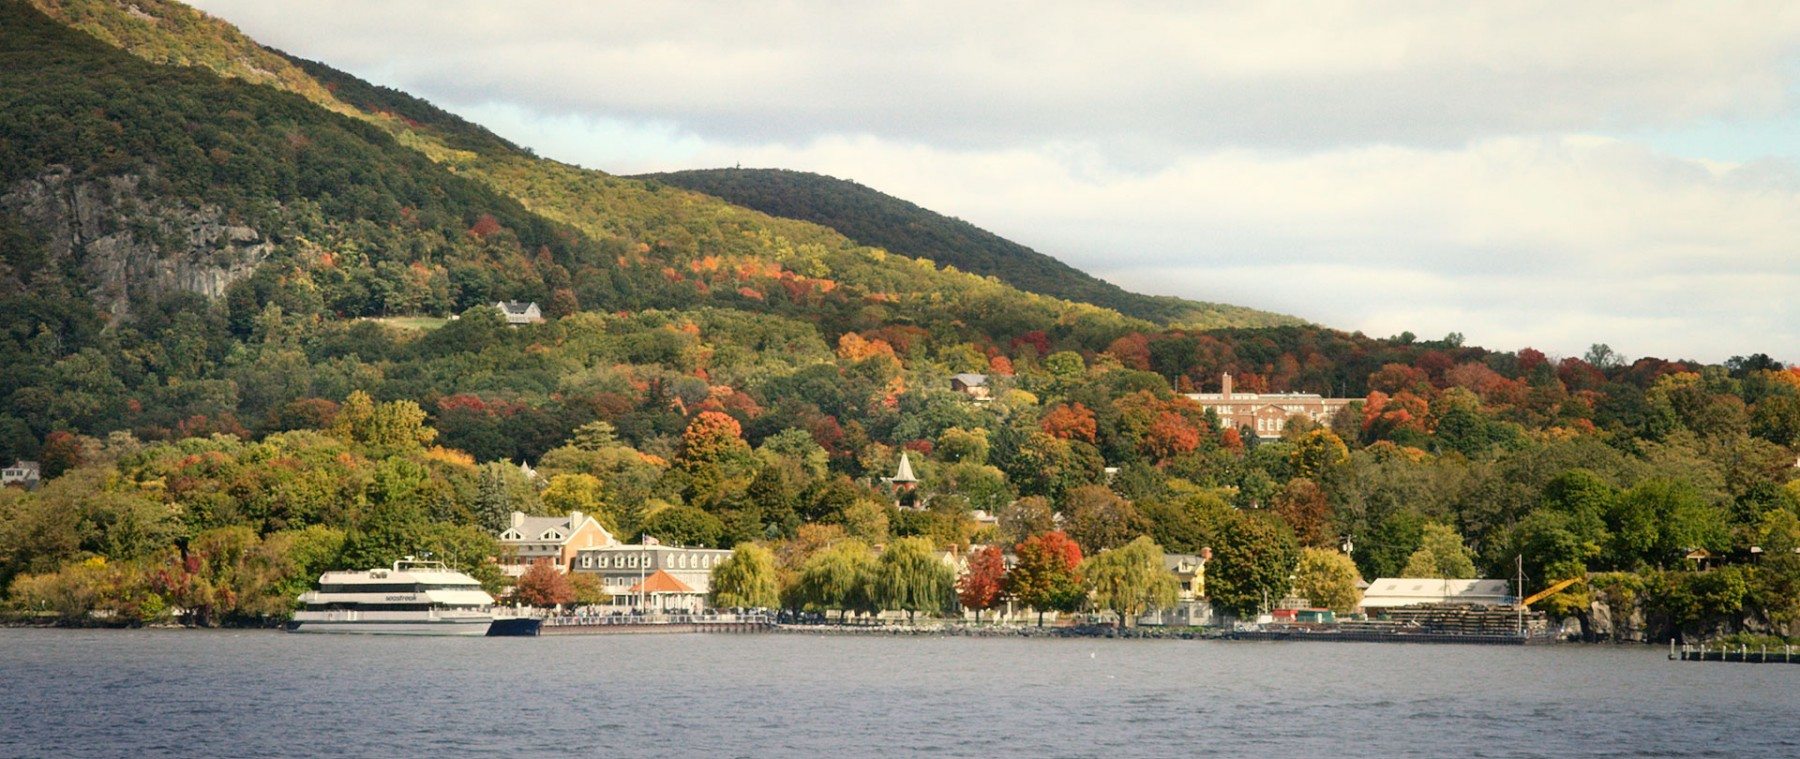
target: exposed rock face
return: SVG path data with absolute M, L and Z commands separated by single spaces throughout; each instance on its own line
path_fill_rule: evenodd
M 78 265 L 82 281 L 95 305 L 116 320 L 128 314 L 134 302 L 177 290 L 196 292 L 211 298 L 221 297 L 229 284 L 248 275 L 273 252 L 273 245 L 255 228 L 230 223 L 222 209 L 212 206 L 179 206 L 141 193 L 142 176 L 125 175 L 94 179 L 79 178 L 60 166 L 33 179 L 21 181 L 0 194 L 0 211 L 11 212 L 44 232 L 52 261 L 60 265 L 73 259 Z

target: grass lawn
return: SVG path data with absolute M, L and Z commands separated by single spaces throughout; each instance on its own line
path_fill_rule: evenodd
M 425 316 L 398 316 L 394 317 L 370 317 L 369 320 L 389 325 L 397 328 L 426 331 L 435 330 L 448 322 L 448 318 Z

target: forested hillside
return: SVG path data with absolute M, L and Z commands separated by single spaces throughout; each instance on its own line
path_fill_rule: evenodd
M 1147 537 L 1167 551 L 1216 550 L 1207 587 L 1222 607 L 1245 613 L 1287 592 L 1301 550 L 1331 553 L 1348 538 L 1365 579 L 1414 571 L 1510 575 L 1522 555 L 1529 585 L 1595 573 L 1592 582 L 1545 603 L 1581 615 L 1595 598 L 1639 604 L 1654 635 L 1800 630 L 1800 372 L 1762 354 L 1715 365 L 1645 357 L 1626 362 L 1600 345 L 1581 358 L 1464 345 L 1460 337 L 1378 339 L 1308 325 L 1210 330 L 1171 328 L 865 246 L 827 228 L 734 206 L 707 195 L 545 161 L 421 101 L 258 48 L 225 25 L 176 4 L 43 1 L 61 23 L 22 3 L 0 3 L 0 461 L 40 460 L 47 479 L 38 490 L 0 489 L 0 584 L 14 610 L 154 621 L 178 606 L 194 624 L 255 623 L 285 615 L 296 588 L 325 566 L 368 566 L 425 549 L 492 580 L 493 530 L 508 511 L 596 513 L 621 535 L 705 545 L 767 544 L 780 562 L 787 604 L 814 609 L 850 608 L 804 581 L 807 567 L 910 536 L 936 547 L 1047 542 L 1092 554 Z M 1245 391 L 1311 391 L 1360 399 L 1324 429 L 1297 418 L 1278 439 L 1226 427 L 1181 393 L 1215 388 L 1224 371 Z M 510 328 L 487 303 L 507 297 L 541 302 L 547 322 Z M 881 484 L 905 450 L 922 483 L 903 500 Z M 948 387 L 954 372 L 989 374 L 992 399 L 980 402 Z M 1699 548 L 1723 565 L 1705 573 L 1685 556 Z M 976 522 L 975 509 L 1000 515 L 998 527 Z
M 710 169 L 643 175 L 651 179 L 713 195 L 765 213 L 825 225 L 860 243 L 994 277 L 1023 290 L 1110 308 L 1129 315 L 1165 324 L 1195 328 L 1260 327 L 1300 324 L 1295 318 L 1236 306 L 1133 293 L 959 219 L 947 217 L 856 183 L 811 173 L 774 169 Z

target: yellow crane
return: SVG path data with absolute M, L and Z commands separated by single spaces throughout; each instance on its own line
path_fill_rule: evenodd
M 1560 581 L 1537 593 L 1522 600 L 1519 605 L 1523 607 L 1527 607 L 1536 602 L 1549 597 L 1577 583 L 1582 582 L 1585 578 L 1578 577 Z

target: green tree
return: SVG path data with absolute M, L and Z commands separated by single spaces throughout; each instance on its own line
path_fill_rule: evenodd
M 665 543 L 676 545 L 720 547 L 726 527 L 719 517 L 693 506 L 674 506 L 656 512 L 642 523 L 641 532 Z
M 870 593 L 876 563 L 867 544 L 851 539 L 839 541 L 816 553 L 804 563 L 796 583 L 796 594 L 803 607 L 819 611 L 838 610 L 840 614 L 839 623 L 843 624 L 849 612 L 874 611 Z
M 1291 532 L 1278 521 L 1234 511 L 1221 525 L 1217 534 L 1213 559 L 1208 565 L 1207 591 L 1215 604 L 1240 617 L 1251 617 L 1289 592 L 1291 575 L 1298 559 L 1298 546 Z
M 1328 608 L 1342 614 L 1352 613 L 1360 604 L 1362 592 L 1356 587 L 1360 577 L 1354 562 L 1346 554 L 1326 549 L 1309 547 L 1301 550 L 1295 573 L 1293 593 L 1307 598 L 1316 607 Z
M 1104 486 L 1086 485 L 1068 491 L 1062 501 L 1065 531 L 1082 546 L 1084 552 L 1093 553 L 1123 545 L 1144 532 L 1143 520 L 1133 505 Z
M 1298 436 L 1291 444 L 1290 462 L 1296 476 L 1315 480 L 1347 462 L 1349 458 L 1347 446 L 1330 429 L 1316 428 Z
M 878 608 L 906 611 L 910 624 L 919 610 L 931 614 L 947 613 L 954 604 L 956 580 L 954 572 L 941 559 L 929 540 L 919 537 L 899 539 L 889 544 L 878 557 L 871 584 L 871 599 Z
M 1179 590 L 1176 578 L 1164 565 L 1162 548 L 1146 536 L 1140 536 L 1124 546 L 1102 552 L 1085 560 L 1080 570 L 1096 607 L 1112 611 L 1118 615 L 1120 627 L 1130 627 L 1137 618 L 1152 609 L 1172 607 L 1177 601 Z
M 1028 496 L 1019 499 L 1001 508 L 997 516 L 1002 537 L 1015 545 L 1032 536 L 1048 532 L 1055 528 L 1055 514 L 1048 499 L 1041 496 Z
M 1424 525 L 1420 548 L 1410 556 L 1402 572 L 1404 577 L 1413 578 L 1469 579 L 1476 577 L 1476 570 L 1469 552 L 1466 548 L 1462 536 L 1453 528 L 1436 522 L 1429 522 Z
M 730 557 L 716 565 L 711 572 L 711 605 L 716 608 L 773 608 L 780 605 L 774 555 L 766 548 L 755 544 L 745 543 L 736 547 Z
M 518 511 L 530 514 L 538 513 L 539 501 L 537 492 L 530 481 L 518 467 L 504 462 L 489 462 L 479 467 L 476 498 L 472 508 L 478 526 L 497 534 L 509 526 L 511 512 Z

